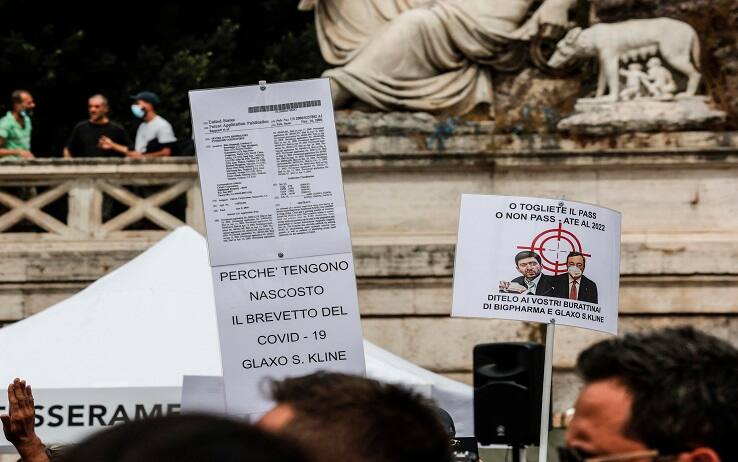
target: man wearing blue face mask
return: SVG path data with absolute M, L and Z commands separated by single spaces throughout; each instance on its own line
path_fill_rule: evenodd
M 35 104 L 31 95 L 28 91 L 22 90 L 16 90 L 11 95 L 10 101 L 11 105 L 10 109 L 4 117 L 0 118 L 0 161 L 7 160 L 34 159 L 35 157 L 30 150 L 32 125 L 30 116 Z
M 148 91 L 142 91 L 131 97 L 135 101 L 130 110 L 134 116 L 142 121 L 137 130 L 134 146 L 134 150 L 129 150 L 127 146 L 116 143 L 106 137 L 101 137 L 100 148 L 114 150 L 129 157 L 162 157 L 171 156 L 172 148 L 177 141 L 170 123 L 156 113 L 156 109 L 161 101 L 155 93 Z
M 592 303 L 598 303 L 598 295 L 596 283 L 590 279 L 583 275 L 586 265 L 586 261 L 584 255 L 578 252 L 570 252 L 567 257 L 567 272 L 553 277 L 554 296 L 561 298 L 565 298 Z

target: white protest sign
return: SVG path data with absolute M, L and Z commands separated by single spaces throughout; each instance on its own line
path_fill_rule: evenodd
M 365 374 L 364 354 L 352 255 L 345 254 L 216 267 L 212 268 L 227 404 L 229 413 L 240 414 L 263 412 L 271 406 L 270 397 L 263 392 L 264 379 L 304 375 L 319 369 L 358 374 Z
M 338 149 L 329 83 L 328 78 L 302 81 L 217 89 L 189 91 L 193 127 L 202 192 L 211 266 L 352 252 L 346 216 Z
M 33 389 L 34 400 L 36 412 L 35 421 L 38 435 L 47 445 L 76 443 L 94 431 L 117 424 L 145 418 L 180 413 L 181 387 L 126 387 L 121 388 L 49 389 Z M 14 452 L 14 447 L 0 435 L 0 452 Z M 0 400 L 0 414 L 8 413 L 7 393 L 2 393 Z
M 241 87 L 190 91 L 190 98 L 216 304 L 223 371 L 226 408 L 229 414 L 253 414 L 266 411 L 272 405 L 264 389 L 267 380 L 307 374 L 321 369 L 364 375 L 365 366 L 351 243 L 346 214 L 329 82 L 325 79 Z
M 620 258 L 621 213 L 605 208 L 573 201 L 524 197 L 469 195 L 462 195 L 454 278 L 452 316 L 494 318 L 549 323 L 553 318 L 557 324 L 580 327 L 617 334 L 618 298 Z

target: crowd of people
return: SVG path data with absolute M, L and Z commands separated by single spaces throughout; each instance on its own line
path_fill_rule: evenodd
M 109 118 L 110 109 L 108 99 L 102 94 L 92 95 L 88 100 L 88 110 L 89 118 L 75 125 L 63 149 L 62 156 L 66 158 L 119 156 L 137 158 L 163 157 L 182 153 L 186 155 L 193 153 L 189 142 L 179 143 L 169 122 L 157 113 L 161 101 L 155 93 L 148 91 L 142 91 L 130 97 L 132 101 L 131 109 L 132 115 L 141 121 L 137 129 L 133 143 L 123 126 Z M 31 150 L 32 130 L 32 115 L 35 103 L 31 93 L 25 90 L 16 90 L 11 93 L 9 104 L 10 109 L 0 120 L 0 162 L 36 158 Z
M 336 373 L 321 372 L 272 382 L 271 393 L 275 406 L 254 425 L 222 417 L 202 415 L 167 416 L 126 423 L 102 430 L 76 445 L 57 449 L 48 449 L 34 432 L 34 399 L 30 385 L 17 378 L 8 388 L 9 414 L 0 416 L 6 438 L 15 445 L 24 462 L 66 461 L 135 462 L 159 461 L 334 462 L 448 462 L 452 460 L 451 435 L 442 418 L 443 412 L 421 396 L 398 385 L 385 384 L 366 378 Z M 644 462 L 648 461 L 723 462 L 738 460 L 738 449 L 732 439 L 738 428 L 738 350 L 727 342 L 688 326 L 627 335 L 593 344 L 579 355 L 576 367 L 584 383 L 558 455 L 561 462 Z
M 255 426 L 222 417 L 199 415 L 168 416 L 118 425 L 93 435 L 78 445 L 53 449 L 48 449 L 35 432 L 33 391 L 25 381 L 16 378 L 8 387 L 9 414 L 1 416 L 6 439 L 14 445 L 25 462 L 74 461 L 122 462 L 169 461 L 326 462 L 330 461 L 381 462 L 403 461 L 449 462 L 451 448 L 449 434 L 432 403 L 416 393 L 405 388 L 361 377 L 336 373 L 319 372 L 309 375 L 272 382 L 271 393 L 276 406 L 264 415 Z

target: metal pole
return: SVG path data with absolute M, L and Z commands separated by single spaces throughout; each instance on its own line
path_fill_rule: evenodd
M 544 364 L 543 387 L 541 415 L 539 455 L 538 462 L 547 462 L 548 448 L 549 418 L 552 374 L 552 365 L 554 345 L 555 319 L 551 319 L 550 323 L 547 324 L 546 335 L 545 360 Z

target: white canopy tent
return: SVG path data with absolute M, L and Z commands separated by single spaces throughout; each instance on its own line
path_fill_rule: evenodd
M 172 394 L 181 391 L 183 376 L 220 376 L 221 370 L 212 284 L 205 239 L 191 228 L 182 227 L 127 264 L 103 277 L 79 293 L 35 315 L 0 330 L 2 357 L 0 361 L 0 384 L 7 384 L 15 377 L 25 378 L 34 387 L 37 405 L 44 405 L 43 397 L 69 404 L 53 411 L 46 405 L 46 422 L 62 427 L 69 423 L 81 427 L 93 427 L 121 420 L 121 414 L 150 415 L 156 407 L 144 407 L 149 396 L 157 396 L 156 402 L 172 405 Z M 367 374 L 383 381 L 408 384 L 432 397 L 453 416 L 460 435 L 472 435 L 472 388 L 433 373 L 400 358 L 370 343 L 365 341 Z M 94 418 L 101 416 L 88 403 L 111 403 L 106 419 Z M 122 411 L 115 411 L 116 396 L 122 403 L 131 390 L 135 391 L 130 398 L 134 404 Z M 38 433 L 52 432 L 41 425 Z M 0 412 L 6 401 L 4 395 L 0 401 Z M 65 393 L 70 396 L 66 399 L 58 398 Z

